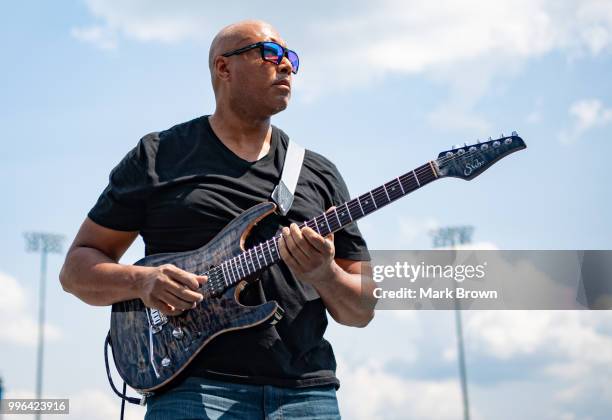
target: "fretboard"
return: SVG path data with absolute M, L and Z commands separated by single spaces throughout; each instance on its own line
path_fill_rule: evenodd
M 307 226 L 311 228 L 321 235 L 326 236 L 341 229 L 346 226 L 435 180 L 438 176 L 433 162 L 429 162 L 374 189 L 323 213 L 322 214 L 299 225 L 300 228 Z M 244 251 L 236 256 L 210 269 L 208 273 L 208 286 L 213 294 L 218 293 L 247 277 L 281 260 L 279 249 L 280 233 L 270 239 Z

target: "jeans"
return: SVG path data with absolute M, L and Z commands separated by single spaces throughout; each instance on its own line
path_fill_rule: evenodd
M 241 420 L 324 419 L 340 419 L 340 415 L 334 385 L 330 385 L 302 388 L 284 388 L 267 385 L 252 385 L 231 383 L 197 377 L 189 377 L 182 383 L 166 392 L 150 397 L 147 402 L 146 420 L 202 419 Z

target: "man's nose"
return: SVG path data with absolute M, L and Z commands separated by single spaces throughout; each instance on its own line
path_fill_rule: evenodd
M 290 74 L 293 68 L 291 63 L 285 54 L 279 65 L 279 71 L 285 74 Z

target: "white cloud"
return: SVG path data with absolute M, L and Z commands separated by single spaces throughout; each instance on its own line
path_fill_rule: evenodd
M 603 327 L 612 324 L 605 313 L 594 311 L 473 311 L 466 313 L 466 343 L 469 343 L 469 351 L 488 355 L 509 363 L 513 358 L 538 355 L 551 360 L 541 366 L 543 372 L 559 382 L 561 389 L 555 397 L 559 402 L 572 403 L 598 395 L 600 399 L 612 402 L 612 368 L 612 337 L 601 331 Z
M 30 308 L 37 307 L 26 303 L 38 301 L 32 296 L 26 296 L 26 292 L 21 286 L 16 279 L 6 274 L 0 272 L 0 303 L 0 318 L 2 321 L 0 324 L 0 342 L 30 346 L 37 344 L 38 324 L 33 318 L 34 311 Z M 45 326 L 45 340 L 56 340 L 61 336 L 59 328 L 53 325 L 47 323 Z
M 606 108 L 600 100 L 596 99 L 583 99 L 575 102 L 571 105 L 568 112 L 572 121 L 572 125 L 569 129 L 563 130 L 560 134 L 560 140 L 564 143 L 571 143 L 577 140 L 585 133 L 593 128 L 606 126 L 612 122 L 612 108 Z
M 207 43 L 222 25 L 244 18 L 263 18 L 278 26 L 287 36 L 291 45 L 298 45 L 303 64 L 300 76 L 295 83 L 302 99 L 310 100 L 327 93 L 367 85 L 383 79 L 390 74 L 423 75 L 435 82 L 449 87 L 449 98 L 428 115 L 428 121 L 437 127 L 469 130 L 476 135 L 490 135 L 490 125 L 475 109 L 479 99 L 490 90 L 491 84 L 518 73 L 529 59 L 560 50 L 569 57 L 579 57 L 586 54 L 596 55 L 610 50 L 612 43 L 612 2 L 597 0 L 574 1 L 570 0 L 499 0 L 494 2 L 481 0 L 423 2 L 416 0 L 386 0 L 374 2 L 359 1 L 330 3 L 320 1 L 293 4 L 291 25 L 285 25 L 289 13 L 281 8 L 266 8 L 266 15 L 262 17 L 262 3 L 256 1 L 212 8 L 208 3 L 192 0 L 173 3 L 159 0 L 87 0 L 87 6 L 97 22 L 71 30 L 75 37 L 103 48 L 112 48 L 120 38 L 142 41 L 176 42 L 190 40 Z
M 459 386 L 456 381 L 446 380 L 442 381 L 410 380 L 392 374 L 385 370 L 379 361 L 372 359 L 364 363 L 350 366 L 342 360 L 338 360 L 338 375 L 342 382 L 338 397 L 341 413 L 345 418 L 374 420 L 381 419 L 404 419 L 408 418 L 445 420 L 456 419 L 458 413 L 462 412 L 462 406 Z M 473 418 L 478 418 L 477 412 Z

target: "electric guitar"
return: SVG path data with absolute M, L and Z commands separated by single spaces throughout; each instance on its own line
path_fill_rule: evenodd
M 247 210 L 233 220 L 208 243 L 200 248 L 192 251 L 149 255 L 134 264 L 142 266 L 157 266 L 169 263 L 189 272 L 208 276 L 208 281 L 202 284 L 199 290 L 205 299 L 194 308 L 176 316 L 167 316 L 158 310 L 146 307 L 140 299 L 115 303 L 112 307 L 110 334 L 115 364 L 120 375 L 126 383 L 143 395 L 148 395 L 170 383 L 214 337 L 225 332 L 252 327 L 264 323 L 276 324 L 282 317 L 283 311 L 276 301 L 269 301 L 256 306 L 244 306 L 239 301 L 239 295 L 247 284 L 245 278 L 253 278 L 262 270 L 281 259 L 278 248 L 280 234 L 249 249 L 244 249 L 245 239 L 254 225 L 275 210 L 276 204 L 269 202 L 262 202 Z M 453 177 L 470 180 L 476 177 L 497 161 L 511 153 L 526 148 L 524 141 L 514 131 L 511 135 L 441 152 L 437 158 L 374 189 L 303 223 L 300 227 L 308 226 L 325 236 L 440 178 Z

